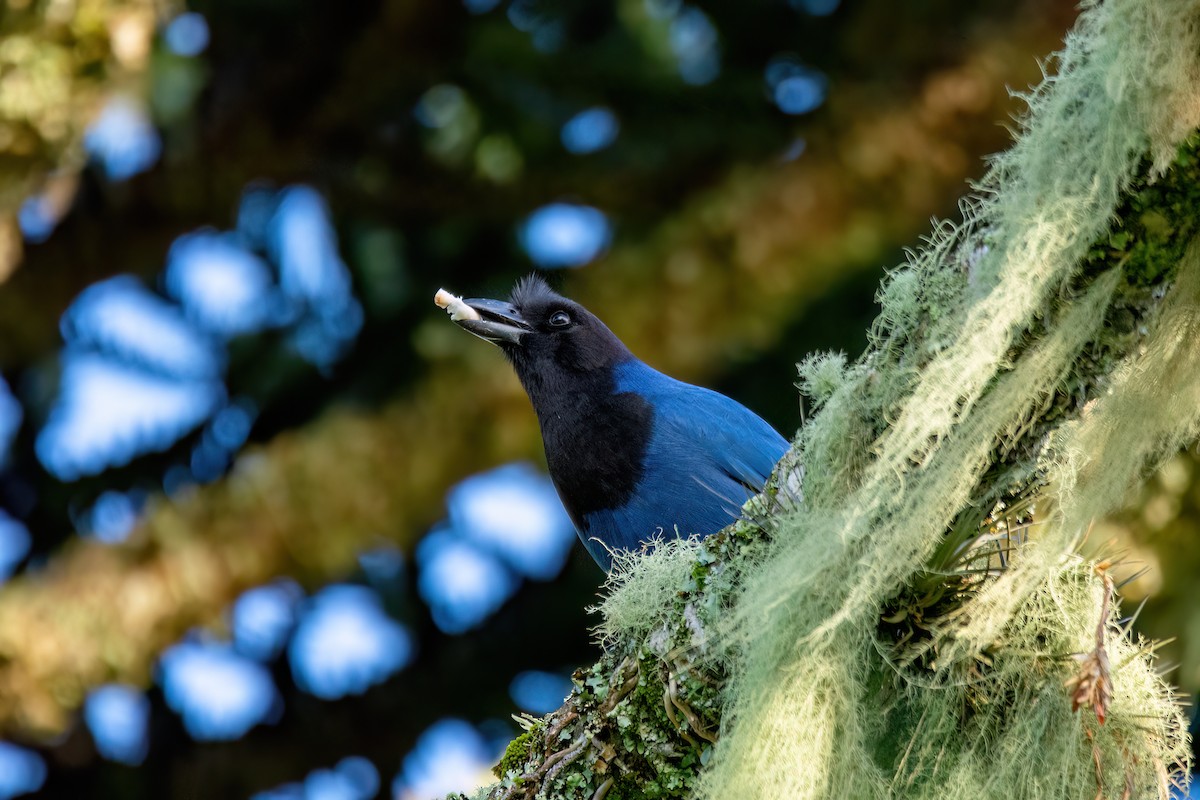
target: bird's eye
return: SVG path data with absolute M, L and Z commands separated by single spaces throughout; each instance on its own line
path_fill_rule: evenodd
M 565 327 L 571 323 L 571 318 L 565 311 L 556 311 L 550 316 L 549 321 L 550 325 L 556 327 Z

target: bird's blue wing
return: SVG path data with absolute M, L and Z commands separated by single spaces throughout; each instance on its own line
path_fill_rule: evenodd
M 633 496 L 622 506 L 588 515 L 589 533 L 584 535 L 586 545 L 601 564 L 607 563 L 607 553 L 588 537 L 595 536 L 610 546 L 629 549 L 656 535 L 669 536 L 714 533 L 736 519 L 744 502 L 762 486 L 789 445 L 770 425 L 742 405 L 718 393 L 677 381 L 635 360 L 618 367 L 616 391 L 637 393 L 648 401 L 653 410 L 651 434 L 643 462 L 643 472 Z
M 788 449 L 788 442 L 755 413 L 730 398 L 713 391 L 681 382 L 654 370 L 643 363 L 634 361 L 618 368 L 617 391 L 632 391 L 646 398 L 654 409 L 655 448 L 680 453 L 694 452 L 710 461 L 713 468 L 757 491 L 761 489 L 775 465 Z

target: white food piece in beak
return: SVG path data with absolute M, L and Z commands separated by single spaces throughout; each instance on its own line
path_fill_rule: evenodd
M 440 288 L 435 295 L 434 301 L 437 306 L 446 309 L 452 321 L 469 320 L 481 320 L 481 316 L 475 309 L 468 305 L 459 297 Z

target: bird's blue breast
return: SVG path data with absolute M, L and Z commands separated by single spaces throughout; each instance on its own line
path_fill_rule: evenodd
M 761 489 L 774 466 L 787 449 L 787 442 L 768 424 L 745 407 L 718 393 L 672 379 L 635 360 L 615 366 L 613 388 L 616 395 L 632 394 L 644 401 L 651 411 L 647 442 L 642 452 L 641 473 L 627 499 L 615 507 L 589 511 L 579 520 L 584 544 L 596 560 L 606 567 L 612 562 L 607 549 L 636 549 L 642 542 L 655 536 L 710 535 L 734 521 L 747 497 Z

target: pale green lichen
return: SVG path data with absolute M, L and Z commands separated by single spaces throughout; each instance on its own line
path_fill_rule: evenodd
M 1197 121 L 1197 4 L 1111 2 L 1086 8 L 1053 77 L 1029 97 L 1030 114 L 1013 149 L 997 158 L 983 184 L 984 198 L 964 206 L 964 225 L 941 227 L 913 258 L 899 290 L 882 294 L 886 305 L 869 352 L 800 438 L 806 464 L 805 505 L 776 531 L 761 570 L 751 571 L 728 628 L 741 656 L 732 666 L 725 710 L 734 719 L 699 790 L 702 797 L 884 797 L 903 786 L 905 796 L 1002 797 L 1091 797 L 1126 784 L 1145 795 L 1166 793 L 1160 777 L 1185 755 L 1182 719 L 1144 657 L 1123 659 L 1128 703 L 1153 715 L 1157 728 L 1115 712 L 1090 734 L 1103 756 L 1098 775 L 1061 685 L 1071 666 L 1018 657 L 1001 670 L 993 653 L 1011 654 L 1007 642 L 1038 639 L 1061 655 L 1085 649 L 1064 646 L 1089 626 L 1084 612 L 1098 580 L 1065 582 L 1067 553 L 1087 518 L 1066 513 L 1069 507 L 1102 514 L 1123 492 L 1078 494 L 1081 458 L 1045 459 L 1008 473 L 1015 485 L 999 485 L 994 470 L 1005 452 L 1037 453 L 1043 412 L 1055 408 L 1063 386 L 1094 370 L 1082 385 L 1096 389 L 1125 358 L 1139 359 L 1134 336 L 1111 338 L 1103 325 L 1111 305 L 1133 295 L 1123 288 L 1148 276 L 1127 272 L 1131 258 L 1084 268 L 1088 254 L 1103 237 L 1150 151 L 1152 171 L 1161 171 Z M 1051 486 L 1034 544 L 1014 553 L 1008 568 L 959 607 L 954 624 L 939 627 L 933 677 L 896 674 L 911 705 L 924 718 L 900 748 L 888 747 L 889 708 L 870 692 L 878 678 L 876 632 L 881 605 L 922 572 L 961 509 L 1026 489 L 1031 479 Z M 1094 472 L 1126 473 L 1128 464 L 1146 465 L 1144 445 L 1131 448 Z M 1155 449 L 1194 436 L 1194 425 L 1179 416 L 1175 428 L 1152 437 Z M 1059 614 L 1029 617 L 1029 609 L 1047 591 L 1059 598 Z M 870 439 L 869 458 L 846 453 L 845 430 Z M 1078 418 L 1098 391 L 1071 401 L 1067 418 Z M 1172 337 L 1171 326 L 1155 325 L 1146 338 Z M 1056 733 L 1072 745 L 1047 749 L 1045 737 Z M 1000 720 L 979 716 L 994 705 L 1008 710 Z M 1177 295 L 1191 262 L 1177 263 Z M 824 469 L 853 460 L 855 470 Z M 1044 758 L 1015 758 L 1018 752 L 1046 754 Z M 1097 344 L 1111 355 L 1094 359 Z
M 798 365 L 799 382 L 798 387 L 813 405 L 814 410 L 818 409 L 844 385 L 847 379 L 846 371 L 847 363 L 845 355 L 841 353 L 817 353 L 809 356 Z

